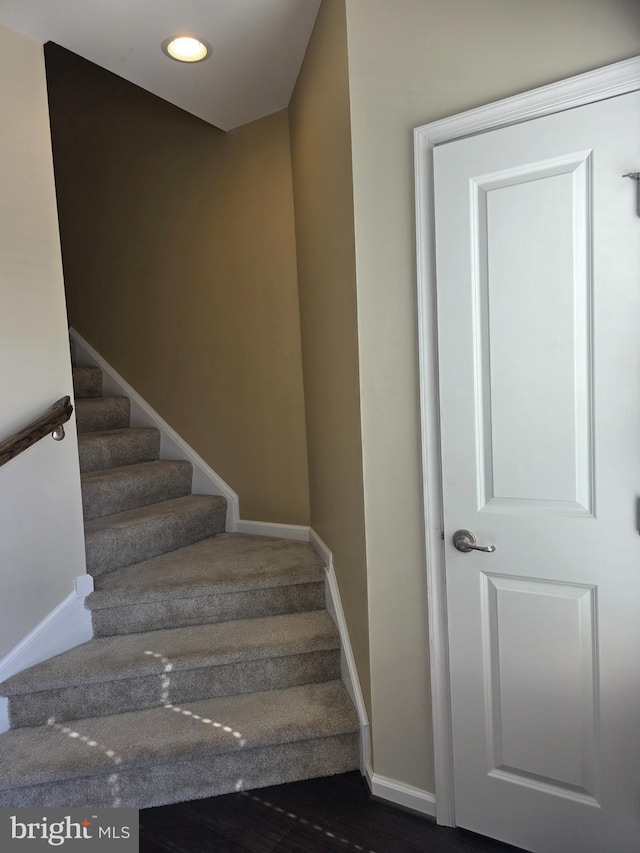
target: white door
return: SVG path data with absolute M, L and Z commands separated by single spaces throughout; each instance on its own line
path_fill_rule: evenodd
M 640 220 L 636 211 L 637 184 L 622 174 L 640 169 L 640 93 L 633 93 L 443 145 L 435 149 L 436 255 L 447 598 L 450 652 L 456 824 L 538 853 L 633 853 L 640 851 L 640 536 L 638 532 L 638 497 L 640 493 Z M 480 546 L 495 546 L 495 552 L 458 552 L 451 539 L 457 529 L 470 529 Z

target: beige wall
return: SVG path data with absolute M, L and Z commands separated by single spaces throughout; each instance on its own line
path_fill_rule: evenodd
M 0 400 L 0 443 L 39 417 L 60 398 L 73 393 L 53 173 L 42 45 L 0 26 Z M 84 540 L 76 432 L 72 421 L 63 442 L 45 438 L 0 468 L 0 660 L 74 590 L 74 578 L 85 573 Z
M 226 134 L 152 95 L 56 46 L 47 46 L 46 53 L 63 255 L 70 322 L 239 494 L 242 518 L 299 524 L 310 522 L 288 117 L 286 110 Z
M 417 125 L 640 53 L 640 5 L 630 0 L 545 0 L 534 2 L 500 0 L 347 0 L 354 176 L 358 312 L 372 692 L 374 761 L 376 772 L 426 790 L 434 790 L 428 675 L 429 671 L 422 527 L 414 247 L 412 129 Z
M 357 334 L 351 149 L 345 7 L 344 0 L 324 0 L 294 93 L 290 108 L 296 225 L 312 525 L 333 552 L 336 574 L 365 701 L 369 705 L 369 676 L 367 586 L 364 529 Z

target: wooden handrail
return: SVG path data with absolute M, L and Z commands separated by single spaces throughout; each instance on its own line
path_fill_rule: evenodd
M 44 437 L 69 420 L 73 412 L 73 407 L 70 401 L 70 397 L 66 396 L 55 403 L 50 411 L 30 424 L 22 430 L 0 444 L 0 467 L 14 458 Z

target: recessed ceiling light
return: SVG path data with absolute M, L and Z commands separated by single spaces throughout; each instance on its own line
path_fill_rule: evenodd
M 162 50 L 166 55 L 175 60 L 182 62 L 192 63 L 199 62 L 205 59 L 210 55 L 211 49 L 210 45 L 202 39 L 193 36 L 185 35 L 175 35 L 164 40 L 162 44 Z

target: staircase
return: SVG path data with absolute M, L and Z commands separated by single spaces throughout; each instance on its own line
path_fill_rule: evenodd
M 95 639 L 22 672 L 0 684 L 0 695 L 8 696 L 11 730 L 0 736 L 0 807 L 148 807 L 348 771 L 358 767 L 358 719 L 340 678 L 339 634 L 324 607 L 324 571 L 321 561 L 307 543 L 225 533 L 226 500 L 218 496 L 191 494 L 192 468 L 188 461 L 159 460 L 160 435 L 157 429 L 130 428 L 130 401 L 125 397 L 102 397 L 102 370 L 92 367 L 73 367 L 88 571 L 95 578 L 95 591 L 85 599 L 92 616 Z

